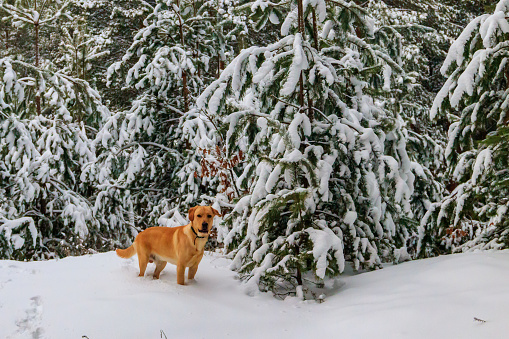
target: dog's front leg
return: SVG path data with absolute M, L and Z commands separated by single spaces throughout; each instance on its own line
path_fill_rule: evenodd
M 178 263 L 177 266 L 177 283 L 181 285 L 184 285 L 185 283 L 185 271 L 186 267 L 184 264 Z
M 195 265 L 189 268 L 188 273 L 188 278 L 189 280 L 194 279 L 196 273 L 198 268 L 198 264 L 200 263 L 196 263 Z

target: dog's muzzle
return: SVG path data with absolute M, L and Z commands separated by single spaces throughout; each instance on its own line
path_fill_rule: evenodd
M 207 222 L 203 222 L 202 224 L 202 228 L 198 231 L 202 233 L 207 233 L 208 231 L 208 224 Z

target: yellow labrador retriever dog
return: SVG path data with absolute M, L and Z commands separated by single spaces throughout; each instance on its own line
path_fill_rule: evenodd
M 188 275 L 188 279 L 193 280 L 204 253 L 204 248 L 211 230 L 214 216 L 220 215 L 218 211 L 209 206 L 194 206 L 189 211 L 189 219 L 191 223 L 187 225 L 178 227 L 152 227 L 145 230 L 138 234 L 133 244 L 128 249 L 116 249 L 117 255 L 123 258 L 130 258 L 136 253 L 138 257 L 140 271 L 139 276 L 144 276 L 148 262 L 155 262 L 156 266 L 153 276 L 156 280 L 168 262 L 177 265 L 177 284 L 184 285 L 185 279 L 185 269 L 189 266 Z

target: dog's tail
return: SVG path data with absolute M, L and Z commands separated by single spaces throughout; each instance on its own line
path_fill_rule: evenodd
M 129 258 L 133 256 L 136 252 L 136 248 L 135 248 L 134 244 L 132 245 L 126 249 L 116 249 L 116 254 L 120 257 L 125 258 Z

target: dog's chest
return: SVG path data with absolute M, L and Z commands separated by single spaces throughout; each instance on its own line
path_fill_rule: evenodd
M 198 253 L 192 256 L 191 257 L 188 261 L 186 265 L 187 267 L 191 267 L 199 263 L 200 262 L 203 255 L 203 252 L 198 252 Z
M 175 265 L 177 265 L 177 259 L 175 258 L 168 257 L 156 254 L 152 254 L 151 256 L 153 256 L 156 260 L 165 261 Z

